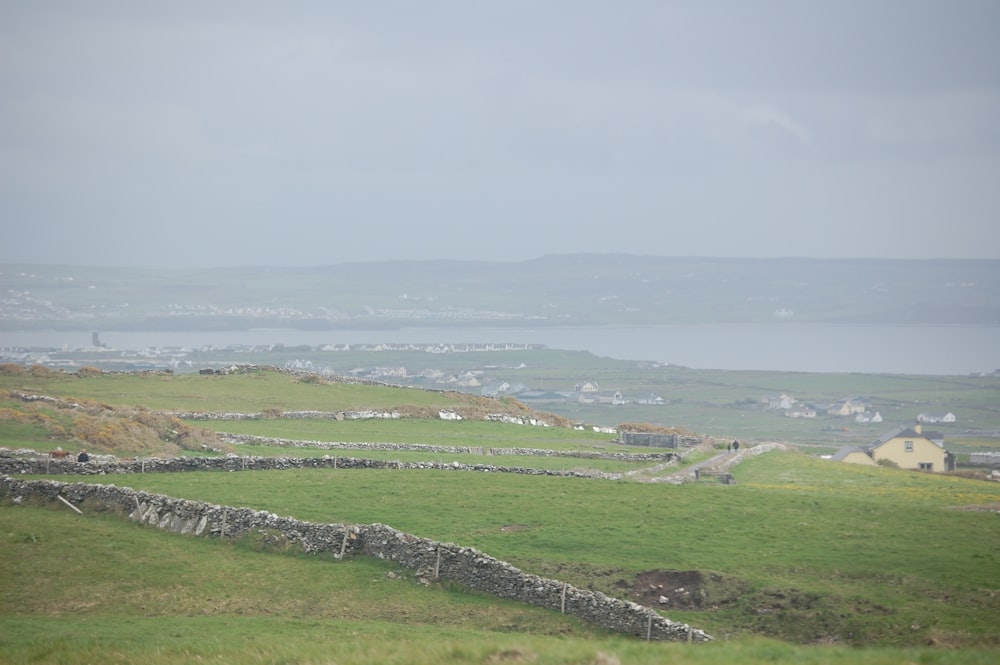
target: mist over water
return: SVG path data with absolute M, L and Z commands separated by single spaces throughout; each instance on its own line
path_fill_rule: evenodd
M 395 330 L 306 331 L 290 329 L 262 329 L 246 331 L 178 332 L 100 332 L 101 342 L 115 350 L 138 350 L 153 346 L 199 348 L 209 344 L 221 349 L 233 345 L 299 345 L 399 343 L 538 343 L 554 349 L 590 351 L 596 355 L 629 360 L 646 360 L 707 369 L 922 374 L 962 374 L 992 372 L 1000 368 L 1000 326 L 862 325 L 771 323 L 608 327 L 480 328 L 406 328 Z M 0 346 L 46 347 L 55 349 L 84 347 L 92 343 L 89 331 L 0 332 Z

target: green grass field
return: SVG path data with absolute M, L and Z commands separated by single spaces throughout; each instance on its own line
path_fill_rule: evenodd
M 174 536 L 97 513 L 81 517 L 61 507 L 16 507 L 0 505 L 0 653 L 5 664 L 48 663 L 145 663 L 151 665 L 200 662 L 251 663 L 312 663 L 429 665 L 433 663 L 626 663 L 642 665 L 667 662 L 694 665 L 779 663 L 888 665 L 897 663 L 984 664 L 995 662 L 994 648 L 801 646 L 757 637 L 722 639 L 707 645 L 652 643 L 603 633 L 561 615 L 444 586 L 418 584 L 405 572 L 373 560 L 357 559 L 337 563 L 303 555 L 263 553 L 245 542 L 230 543 Z
M 545 349 L 497 353 L 431 354 L 420 352 L 311 352 L 310 360 L 344 373 L 356 367 L 405 366 L 413 376 L 426 368 L 454 372 L 476 370 L 495 380 L 553 391 L 571 391 L 576 383 L 593 380 L 604 390 L 621 390 L 628 398 L 655 393 L 665 400 L 664 406 L 547 404 L 538 407 L 573 421 L 608 426 L 629 422 L 645 422 L 678 427 L 708 435 L 754 441 L 783 440 L 827 454 L 842 446 L 870 443 L 896 425 L 912 421 L 921 413 L 954 413 L 958 420 L 954 424 L 938 426 L 947 439 L 965 442 L 970 447 L 984 443 L 987 448 L 999 445 L 995 433 L 1000 431 L 1000 376 L 937 376 L 705 370 L 675 366 L 654 367 L 647 363 L 599 357 L 586 352 Z M 94 398 L 114 404 L 143 404 L 149 408 L 193 411 L 325 410 L 354 408 L 349 387 L 307 385 L 285 376 L 263 373 L 238 377 L 183 375 L 158 377 L 158 381 L 138 381 L 136 376 L 112 375 L 82 379 L 70 375 L 44 383 L 52 393 L 72 395 L 82 389 Z M 849 397 L 867 397 L 883 419 L 883 423 L 857 423 L 854 419 L 821 414 L 811 419 L 788 418 L 764 407 L 761 400 L 784 392 L 807 404 L 827 404 Z M 454 393 L 411 390 L 400 393 L 390 390 L 380 396 L 372 393 L 365 408 L 439 408 L 460 398 Z M 292 349 L 254 356 L 216 352 L 210 355 L 215 362 L 257 362 L 276 365 L 305 357 L 306 350 Z M 0 376 L 0 389 L 32 389 L 42 378 Z
M 86 479 L 223 504 L 250 507 L 317 522 L 384 523 L 419 536 L 471 546 L 537 574 L 659 607 L 654 580 L 684 573 L 694 596 L 674 597 L 665 614 L 714 634 L 717 642 L 702 646 L 655 644 L 608 634 L 549 612 L 489 598 L 447 585 L 422 586 L 411 574 L 365 558 L 342 562 L 290 552 L 272 552 L 254 541 L 226 542 L 179 536 L 134 525 L 86 506 L 82 517 L 61 506 L 16 506 L 6 496 L 0 503 L 0 647 L 3 662 L 334 662 L 745 663 L 994 663 L 1000 650 L 1000 529 L 997 524 L 1000 484 L 966 478 L 832 463 L 798 452 L 771 452 L 736 466 L 737 485 L 674 485 L 454 471 L 338 470 L 90 476 Z M 343 408 L 347 404 L 391 406 L 419 391 L 381 388 L 306 385 L 268 374 L 261 377 L 171 377 L 19 378 L 35 391 L 124 404 L 205 405 L 200 410 L 248 411 L 263 403 L 295 404 L 293 393 L 309 404 L 283 408 Z M 459 445 L 591 450 L 616 449 L 593 432 L 484 423 L 403 420 L 382 422 L 254 421 L 237 423 L 249 432 L 321 440 L 392 440 Z M 0 423 L 0 444 L 8 448 L 53 445 L 39 425 L 7 419 Z M 254 446 L 254 454 L 287 454 L 287 449 Z M 429 393 L 440 407 L 448 407 L 448 394 Z

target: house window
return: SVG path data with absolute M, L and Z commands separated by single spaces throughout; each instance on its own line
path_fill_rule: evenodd
M 925 462 L 927 463 L 918 463 L 920 464 L 918 466 L 919 470 L 931 471 L 933 470 L 933 463 Z
M 913 452 L 913 441 L 905 441 L 904 446 L 905 453 L 906 452 Z

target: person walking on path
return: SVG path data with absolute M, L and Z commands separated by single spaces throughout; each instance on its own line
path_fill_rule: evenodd
M 732 449 L 734 452 L 738 452 L 739 448 L 740 445 L 738 440 L 734 440 L 732 444 Z

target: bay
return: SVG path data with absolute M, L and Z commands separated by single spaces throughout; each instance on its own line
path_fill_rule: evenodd
M 1000 368 L 1000 325 L 892 325 L 806 324 L 783 322 L 762 324 L 732 324 L 521 328 L 493 327 L 403 328 L 396 330 L 307 331 L 291 329 L 259 329 L 244 331 L 178 332 L 101 332 L 100 341 L 111 349 L 138 350 L 150 347 L 187 347 L 282 344 L 286 346 L 394 343 L 434 344 L 491 343 L 539 344 L 555 349 L 588 351 L 596 355 L 628 360 L 646 360 L 705 369 L 955 375 L 992 372 Z M 91 332 L 49 331 L 0 332 L 0 347 L 24 347 L 66 349 L 85 347 L 91 343 Z

